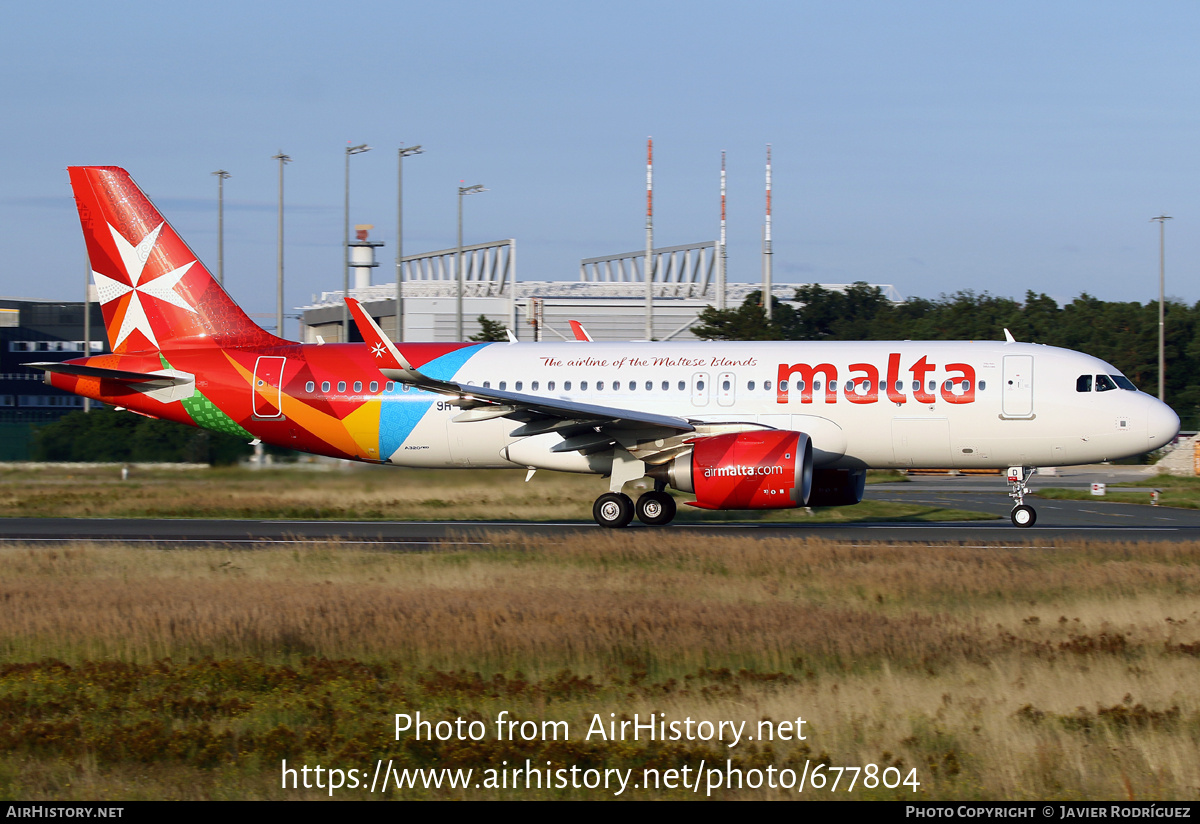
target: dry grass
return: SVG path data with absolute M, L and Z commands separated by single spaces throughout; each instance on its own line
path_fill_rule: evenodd
M 279 759 L 359 766 L 381 756 L 408 765 L 486 765 L 529 758 L 636 768 L 648 762 L 679 766 L 732 757 L 739 764 L 896 764 L 919 772 L 922 799 L 1192 799 L 1200 786 L 1200 697 L 1194 687 L 1200 664 L 1200 544 L 1062 544 L 1051 549 L 968 549 L 955 546 L 844 546 L 821 540 L 707 539 L 662 532 L 649 544 L 636 534 L 598 533 L 572 542 L 502 533 L 481 534 L 493 549 L 394 553 L 316 544 L 293 550 L 154 550 L 93 546 L 0 548 L 0 786 L 9 797 L 285 798 L 305 794 L 279 790 Z M 574 743 L 569 747 L 489 741 L 474 747 L 390 739 L 390 713 L 419 710 L 434 718 L 493 717 L 503 708 L 522 718 L 565 720 L 581 734 L 593 713 L 743 721 L 805 717 L 809 741 L 741 746 Z M 847 797 L 913 797 L 911 793 L 859 789 Z M 743 790 L 723 797 L 780 797 L 780 792 Z M 524 798 L 510 791 L 479 791 L 470 797 Z

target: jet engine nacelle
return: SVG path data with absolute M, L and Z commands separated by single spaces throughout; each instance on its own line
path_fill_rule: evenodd
M 866 477 L 866 469 L 816 469 L 813 474 L 812 489 L 807 506 L 820 507 L 853 505 L 861 502 L 864 494 Z
M 760 430 L 748 432 L 729 433 L 695 440 L 692 453 L 673 460 L 668 469 L 668 481 L 680 491 L 695 493 L 698 499 L 690 505 L 706 509 L 759 509 L 792 508 L 806 505 L 811 489 L 813 473 L 812 443 L 806 433 L 784 430 Z

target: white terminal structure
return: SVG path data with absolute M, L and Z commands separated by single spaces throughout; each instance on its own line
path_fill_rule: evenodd
M 516 281 L 516 240 L 509 239 L 464 246 L 463 330 L 468 337 L 479 333 L 479 315 L 508 327 L 520 341 L 572 339 L 570 320 L 580 321 L 595 341 L 645 340 L 645 250 L 581 260 L 577 281 Z M 653 291 L 652 338 L 658 340 L 696 340 L 692 330 L 703 308 L 718 305 L 717 275 L 720 264 L 720 243 L 714 241 L 653 249 Z M 404 306 L 403 340 L 411 342 L 449 342 L 454 340 L 456 293 L 455 266 L 457 247 L 402 258 Z M 389 336 L 396 337 L 396 283 L 370 284 L 370 274 L 380 242 L 366 241 L 366 231 L 359 231 L 359 239 L 351 242 L 351 265 L 356 273 L 350 295 L 360 300 Z M 342 291 L 324 291 L 301 310 L 304 342 L 340 342 Z M 726 283 L 725 304 L 738 307 L 750 293 L 763 288 L 757 283 Z M 799 284 L 775 284 L 770 287 L 775 298 L 790 303 Z M 891 284 L 877 284 L 889 300 L 900 302 L 904 297 Z M 849 284 L 821 284 L 825 289 L 841 291 Z
M 767 146 L 766 187 L 762 284 L 726 282 L 725 224 L 725 154 L 721 162 L 720 240 L 657 248 L 653 246 L 653 141 L 648 139 L 646 169 L 646 247 L 641 250 L 581 260 L 577 281 L 517 281 L 515 239 L 461 246 L 463 271 L 461 326 L 464 338 L 480 334 L 479 316 L 506 326 L 519 341 L 573 339 L 569 321 L 580 321 L 594 341 L 657 340 L 696 340 L 692 331 L 705 307 L 730 308 L 738 306 L 754 291 L 767 291 L 782 302 L 792 302 L 798 284 L 773 283 L 771 260 L 771 154 Z M 456 267 L 460 246 L 403 257 L 395 266 L 402 285 L 402 334 L 397 336 L 397 283 L 371 284 L 371 270 L 377 266 L 375 250 L 384 243 L 367 240 L 371 225 L 357 225 L 356 240 L 350 242 L 350 266 L 355 272 L 349 295 L 358 299 L 391 338 L 409 342 L 453 342 L 459 324 Z M 301 334 L 305 342 L 337 342 L 344 339 L 343 291 L 337 290 L 314 295 L 311 305 L 301 307 Z M 901 302 L 903 297 L 891 284 L 876 284 L 890 301 Z M 819 284 L 831 291 L 844 291 L 849 284 Z M 351 324 L 351 340 L 358 337 Z

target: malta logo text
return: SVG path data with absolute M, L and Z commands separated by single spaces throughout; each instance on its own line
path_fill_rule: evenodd
M 976 379 L 974 367 L 965 363 L 951 363 L 944 366 L 945 375 L 935 380 L 930 377 L 939 368 L 923 356 L 904 370 L 906 380 L 901 379 L 901 354 L 893 353 L 888 356 L 886 380 L 880 381 L 880 369 L 869 363 L 855 363 L 848 366 L 849 373 L 842 382 L 842 393 L 849 403 L 868 404 L 879 402 L 882 392 L 890 402 L 903 405 L 911 396 L 916 403 L 933 404 L 939 397 L 946 402 L 954 404 L 974 403 L 975 399 Z M 786 404 L 792 389 L 799 390 L 801 403 L 813 403 L 814 392 L 824 392 L 824 403 L 837 403 L 839 378 L 837 367 L 830 363 L 798 364 L 778 364 L 777 403 Z

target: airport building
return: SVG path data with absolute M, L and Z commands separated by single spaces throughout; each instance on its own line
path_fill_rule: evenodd
M 378 267 L 374 254 L 380 243 L 367 240 L 367 233 L 360 229 L 358 241 L 351 241 L 349 295 L 359 300 L 388 336 L 404 341 L 451 342 L 480 334 L 480 315 L 511 330 L 522 341 L 573 339 L 570 320 L 579 321 L 595 341 L 645 340 L 648 326 L 644 251 L 581 260 L 576 281 L 517 281 L 516 276 L 516 242 L 511 239 L 461 247 L 462 282 L 461 309 L 456 275 L 460 249 L 452 248 L 402 258 L 400 302 L 395 281 L 372 285 L 371 270 Z M 649 327 L 655 340 L 696 340 L 692 330 L 704 308 L 719 305 L 722 290 L 726 307 L 739 307 L 749 294 L 762 289 L 761 283 L 724 283 L 717 241 L 653 249 Z M 301 310 L 302 339 L 306 342 L 342 342 L 343 290 L 324 292 Z M 781 301 L 792 301 L 797 284 L 772 284 L 771 293 Z M 904 300 L 892 285 L 879 285 L 886 296 L 895 301 Z M 846 284 L 822 284 L 829 290 L 843 290 Z M 360 340 L 351 322 L 348 340 Z M 397 336 L 397 316 L 404 318 Z M 462 338 L 455 336 L 461 322 Z
M 43 372 L 22 365 L 31 362 L 61 361 L 81 357 L 88 353 L 95 355 L 106 353 L 108 349 L 99 303 L 90 303 L 90 318 L 85 331 L 84 302 L 67 302 L 30 299 L 0 298 L 0 460 L 24 460 L 30 457 L 33 430 L 39 425 L 55 421 L 69 412 L 84 408 L 84 399 L 42 383 Z

